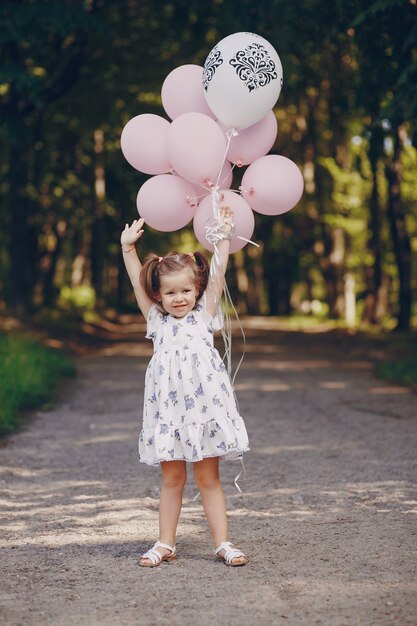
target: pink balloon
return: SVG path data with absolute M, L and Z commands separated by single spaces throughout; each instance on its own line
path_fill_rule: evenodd
M 126 159 L 135 169 L 148 174 L 162 174 L 170 171 L 171 166 L 168 160 L 167 149 L 167 136 L 170 124 L 167 120 L 157 115 L 151 114 L 142 114 L 133 118 L 127 123 L 122 132 L 121 139 L 121 147 L 123 154 Z
M 161 95 L 163 107 L 170 118 L 174 119 L 180 115 L 187 112 L 199 112 L 216 119 L 208 105 L 206 101 L 202 84 L 203 67 L 196 65 L 188 64 L 176 68 L 168 74 L 162 86 Z
M 233 173 L 232 168 L 229 161 L 225 161 L 222 168 L 219 179 L 219 184 L 218 186 L 222 189 L 228 189 L 231 187 L 233 179 Z M 206 187 L 195 184 L 193 184 L 197 197 L 197 201 L 200 202 L 206 196 L 210 193 L 210 188 Z
M 235 237 L 239 235 L 249 240 L 254 232 L 255 222 L 253 213 L 247 202 L 239 195 L 231 191 L 226 190 L 221 192 L 223 196 L 221 204 L 228 205 L 233 211 L 234 215 L 233 219 L 235 227 L 230 243 L 230 253 L 236 252 L 245 246 L 247 242 Z M 212 197 L 211 194 L 202 200 L 195 213 L 193 224 L 195 234 L 199 242 L 208 250 L 213 251 L 213 246 L 207 242 L 205 227 L 208 221 L 213 217 Z
M 137 206 L 139 215 L 145 219 L 146 224 L 159 231 L 168 232 L 174 231 L 182 228 L 191 221 L 194 215 L 196 203 L 194 187 L 189 183 L 179 177 L 168 174 L 162 174 L 164 175 L 154 176 L 144 183 L 139 190 L 137 197 Z
M 172 121 L 169 129 L 167 145 L 168 149 L 168 158 L 176 173 L 189 181 L 205 186 L 207 182 L 215 183 L 225 155 L 226 139 L 219 127 L 213 119 L 201 113 L 192 112 L 181 115 Z
M 252 208 L 259 213 L 267 215 L 277 215 L 285 213 L 294 207 L 302 196 L 304 185 L 303 176 L 295 163 L 286 157 L 278 155 L 267 155 L 256 160 L 248 167 L 242 178 L 241 191 L 242 195 Z
M 274 144 L 277 134 L 278 127 L 276 118 L 274 112 L 270 111 L 261 121 L 251 126 L 239 131 L 237 136 L 231 138 L 230 145 L 227 154 L 227 159 L 234 164 L 239 166 L 246 165 L 267 154 Z M 225 131 L 227 130 L 225 126 L 218 122 L 221 128 Z

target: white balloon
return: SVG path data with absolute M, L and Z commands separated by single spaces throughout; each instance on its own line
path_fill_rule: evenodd
M 208 105 L 219 120 L 228 128 L 243 129 L 260 121 L 274 106 L 279 96 L 283 80 L 283 75 L 281 61 L 276 51 L 270 43 L 262 37 L 253 33 L 241 32 L 230 35 L 222 40 L 211 50 L 204 64 L 203 79 L 203 85 Z

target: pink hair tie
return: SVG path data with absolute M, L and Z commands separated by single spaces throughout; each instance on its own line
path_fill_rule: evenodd
M 163 258 L 164 257 L 159 256 L 158 259 L 158 264 L 160 264 L 162 262 Z

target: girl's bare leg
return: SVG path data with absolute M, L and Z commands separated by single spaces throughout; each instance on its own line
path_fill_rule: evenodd
M 201 495 L 204 509 L 212 536 L 215 548 L 216 548 L 223 542 L 227 541 L 228 532 L 227 523 L 226 504 L 219 473 L 219 457 L 208 458 L 194 464 L 194 473 L 195 481 Z M 247 561 L 240 557 L 232 560 L 237 563 L 241 561 Z M 224 551 L 220 552 L 221 557 Z
M 162 478 L 159 508 L 159 538 L 160 542 L 173 546 L 175 545 L 177 525 L 182 505 L 182 497 L 187 475 L 185 461 L 169 461 L 160 463 L 162 474 Z M 156 549 L 164 556 L 170 554 L 169 550 L 160 547 Z M 143 559 L 144 563 L 149 559 Z

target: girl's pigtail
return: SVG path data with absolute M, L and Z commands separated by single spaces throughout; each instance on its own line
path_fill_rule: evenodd
M 153 302 L 158 303 L 158 298 L 160 286 L 159 281 L 158 271 L 160 264 L 159 257 L 151 252 L 146 258 L 140 274 L 140 282 L 142 287 L 147 295 Z
M 198 268 L 198 294 L 197 301 L 203 296 L 208 284 L 209 274 L 209 264 L 205 254 L 197 250 L 194 254 L 195 262 Z

